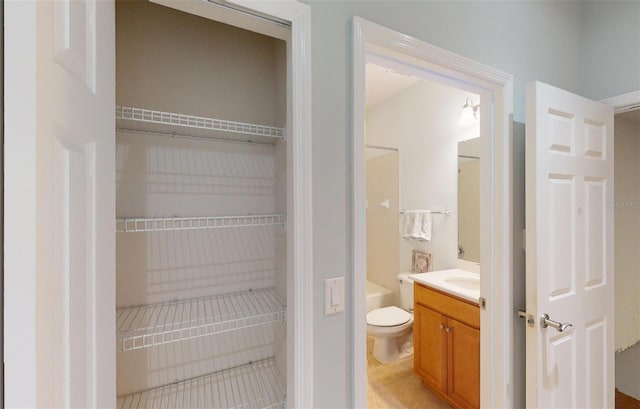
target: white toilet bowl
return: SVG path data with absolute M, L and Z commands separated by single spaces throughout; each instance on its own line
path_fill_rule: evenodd
M 371 311 L 367 314 L 367 333 L 374 338 L 374 347 L 373 354 L 376 359 L 382 363 L 389 363 L 403 357 L 407 357 L 413 355 L 413 343 L 412 339 L 413 319 L 413 314 L 410 312 L 413 308 L 413 281 L 410 277 L 410 273 L 403 273 L 398 275 L 398 279 L 400 284 L 400 304 L 402 308 L 394 306 L 375 309 Z
M 411 355 L 412 350 L 402 349 L 401 341 L 404 337 L 412 332 L 414 319 L 412 314 L 398 307 L 392 306 L 373 310 L 367 314 L 367 333 L 374 338 L 374 343 L 373 356 L 382 363 L 389 363 L 395 361 L 400 358 Z

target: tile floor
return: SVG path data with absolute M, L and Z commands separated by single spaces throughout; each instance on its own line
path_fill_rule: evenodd
M 413 371 L 413 357 L 406 358 L 394 363 L 384 365 L 380 363 L 372 356 L 373 340 L 368 336 L 367 343 L 367 361 L 368 375 L 367 406 L 371 409 L 414 409 L 451 408 L 447 404 L 423 385 L 420 379 Z
M 368 376 L 367 405 L 369 409 L 417 409 L 440 408 L 451 408 L 446 403 L 424 386 L 419 378 L 413 371 L 413 357 L 406 358 L 392 364 L 383 365 L 372 356 L 373 340 L 368 337 L 367 342 L 367 362 Z M 628 400 L 629 397 L 616 393 L 616 409 L 640 409 L 640 402 L 634 399 Z

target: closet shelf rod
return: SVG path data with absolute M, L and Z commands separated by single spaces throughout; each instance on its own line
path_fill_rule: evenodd
M 444 210 L 440 211 L 431 211 L 432 214 L 443 214 L 449 216 L 453 213 L 452 212 L 451 210 Z M 404 209 L 400 209 L 400 214 L 405 214 L 407 210 Z

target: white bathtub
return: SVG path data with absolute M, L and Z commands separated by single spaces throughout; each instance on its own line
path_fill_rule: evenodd
M 366 299 L 367 313 L 375 309 L 394 305 L 394 293 L 390 290 L 375 283 L 371 281 L 367 280 L 366 283 Z

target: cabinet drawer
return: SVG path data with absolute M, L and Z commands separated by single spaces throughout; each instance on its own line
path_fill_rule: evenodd
M 414 302 L 432 309 L 446 315 L 470 326 L 479 329 L 480 327 L 480 315 L 479 306 L 469 302 L 458 299 L 453 296 L 428 287 L 416 282 L 414 285 Z

